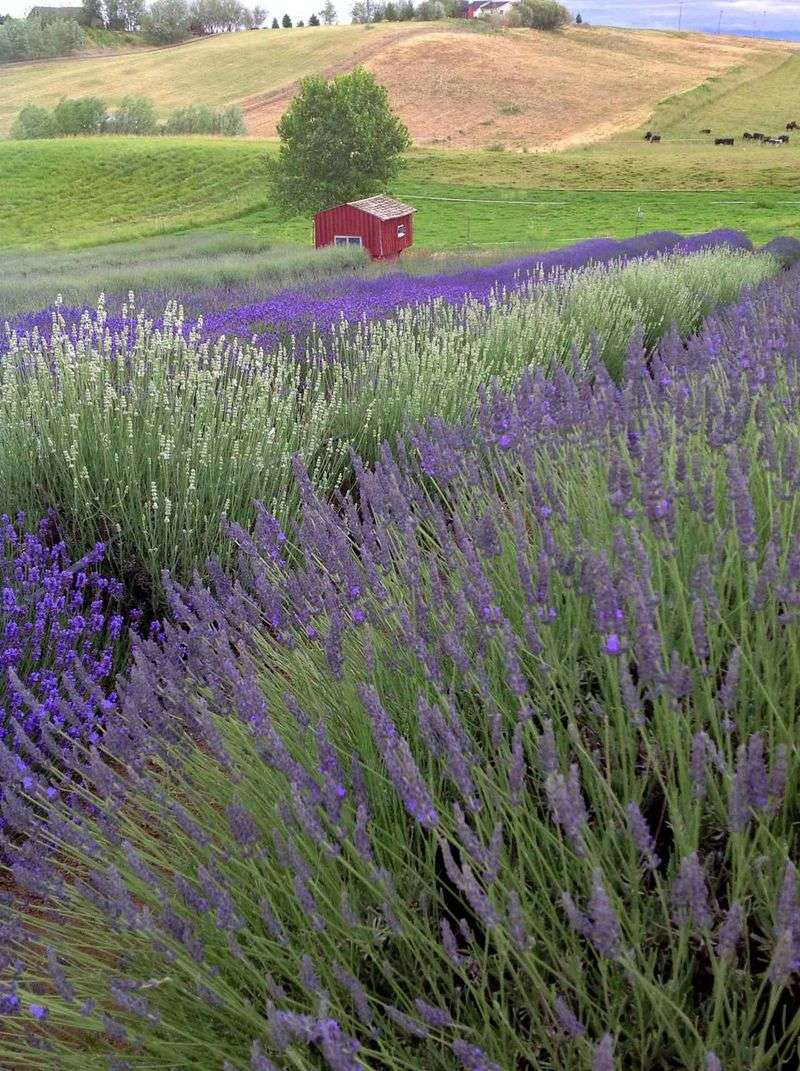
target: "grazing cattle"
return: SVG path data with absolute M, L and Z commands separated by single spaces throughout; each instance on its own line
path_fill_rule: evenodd
M 649 138 L 651 144 L 661 142 L 661 135 L 655 134 L 653 134 L 650 139 Z
M 649 141 L 651 141 L 653 137 L 654 136 L 652 131 L 648 131 L 644 136 L 644 140 Z
M 732 146 L 736 143 L 734 138 L 715 138 L 714 144 L 718 146 L 720 145 L 725 146 Z
M 743 139 L 746 140 L 751 140 L 753 139 L 753 135 L 749 132 L 745 132 L 743 135 Z
M 707 135 L 712 133 L 711 129 L 707 128 L 705 129 L 700 130 L 701 135 L 702 134 L 706 134 Z
M 788 144 L 790 140 L 790 136 L 786 134 L 779 136 L 779 141 L 784 144 Z
M 774 137 L 772 138 L 768 138 L 764 140 L 763 144 L 770 145 L 779 146 L 784 144 L 783 138 Z
M 798 123 L 794 121 L 787 123 L 785 130 L 789 131 L 793 131 L 798 130 Z
M 751 135 L 753 140 L 763 141 L 768 137 L 765 133 L 755 132 Z

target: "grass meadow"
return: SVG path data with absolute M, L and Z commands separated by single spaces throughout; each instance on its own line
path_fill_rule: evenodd
M 800 234 L 800 194 L 797 181 L 800 143 L 779 150 L 754 146 L 717 149 L 703 145 L 664 144 L 655 147 L 639 142 L 625 146 L 592 147 L 559 154 L 420 150 L 411 153 L 393 193 L 417 206 L 415 240 L 418 247 L 433 250 L 553 247 L 596 235 L 628 236 L 658 229 L 698 232 L 725 226 L 739 227 L 760 243 L 778 234 Z M 311 243 L 310 219 L 281 220 L 269 203 L 265 160 L 274 150 L 273 143 L 192 138 L 102 138 L 35 142 L 0 142 L 0 247 L 18 249 L 75 248 L 219 225 L 273 243 Z

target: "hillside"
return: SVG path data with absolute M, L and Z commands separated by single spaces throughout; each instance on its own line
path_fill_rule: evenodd
M 215 105 L 242 103 L 252 135 L 270 137 L 300 78 L 316 71 L 330 76 L 363 62 L 388 88 L 392 103 L 408 126 L 416 144 L 466 148 L 561 148 L 592 142 L 640 127 L 661 103 L 685 96 L 701 86 L 709 102 L 718 101 L 717 85 L 736 91 L 751 83 L 766 85 L 777 114 L 793 68 L 783 66 L 795 53 L 787 43 L 697 34 L 622 30 L 603 27 L 573 28 L 558 36 L 522 30 L 495 32 L 455 23 L 419 24 L 414 23 L 270 31 L 222 35 L 171 48 L 21 65 L 0 70 L 0 131 L 7 131 L 19 106 L 28 102 L 52 106 L 61 96 L 102 95 L 112 104 L 129 93 L 153 96 L 161 113 L 196 100 Z
M 418 207 L 414 234 L 419 248 L 446 249 L 516 245 L 552 246 L 598 234 L 630 235 L 644 229 L 706 230 L 737 225 L 762 242 L 777 233 L 800 234 L 800 201 L 797 193 L 800 145 L 774 152 L 752 148 L 737 150 L 735 171 L 728 153 L 696 145 L 662 146 L 662 153 L 639 141 L 625 148 L 608 144 L 557 153 L 491 153 L 433 149 L 412 151 L 392 192 Z M 0 143 L 0 248 L 80 247 L 178 231 L 220 226 L 271 241 L 310 243 L 309 219 L 281 220 L 270 201 L 265 162 L 275 143 L 233 139 L 107 138 Z

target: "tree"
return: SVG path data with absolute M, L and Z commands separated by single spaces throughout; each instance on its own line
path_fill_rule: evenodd
M 58 135 L 67 136 L 102 133 L 107 124 L 108 117 L 105 102 L 96 96 L 71 99 L 62 98 L 53 110 L 53 117 Z
M 272 21 L 271 28 L 275 30 L 280 28 L 279 22 L 278 21 L 276 17 L 274 17 Z
M 302 19 L 298 21 L 297 26 L 298 28 L 302 28 L 305 25 L 303 20 Z
M 385 189 L 397 173 L 401 156 L 410 146 L 409 132 L 389 107 L 387 91 L 364 68 L 356 68 L 352 73 L 339 76 L 329 83 L 321 76 L 307 77 L 278 125 L 280 144 L 278 159 L 270 166 L 273 196 L 286 214 L 312 213 L 331 205 L 375 194 Z
M 51 138 L 57 136 L 58 131 L 52 114 L 46 109 L 32 104 L 27 104 L 20 111 L 11 127 L 10 134 L 11 139 L 30 139 Z
M 554 31 L 564 28 L 572 20 L 569 11 L 561 4 L 553 0 L 523 0 L 514 7 L 519 25 L 543 31 Z
M 338 20 L 337 12 L 332 0 L 326 0 L 326 2 L 322 8 L 320 14 L 323 23 L 327 26 L 334 25 Z
M 182 40 L 189 35 L 190 18 L 188 6 L 185 0 L 155 0 L 152 4 L 148 15 L 144 22 L 144 28 L 147 38 L 156 44 L 168 44 Z
M 157 121 L 155 109 L 151 100 L 145 97 L 127 96 L 121 100 L 118 108 L 108 122 L 107 129 L 115 133 L 133 135 L 146 135 L 155 133 L 157 126 Z
M 253 29 L 257 29 L 261 27 L 265 21 L 267 16 L 267 10 L 257 5 L 249 13 L 248 28 Z
M 291 18 L 288 14 L 284 14 L 284 15 L 281 21 L 283 28 L 291 28 L 293 24 Z
M 105 26 L 105 18 L 102 0 L 82 0 L 82 5 L 85 25 L 90 27 L 99 24 Z
M 583 24 L 583 20 L 582 16 L 580 12 L 578 12 L 576 16 L 575 21 L 576 25 L 581 25 Z
M 309 19 L 308 23 L 309 27 L 320 27 L 320 20 L 316 13 L 312 13 Z

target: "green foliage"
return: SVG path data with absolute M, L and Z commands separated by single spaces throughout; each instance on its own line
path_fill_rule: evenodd
M 162 569 L 183 580 L 219 548 L 219 514 L 246 525 L 258 498 L 286 524 L 298 508 L 291 472 L 293 455 L 303 456 L 319 489 L 327 494 L 351 478 L 351 448 L 368 463 L 409 424 L 429 416 L 459 419 L 481 386 L 494 382 L 506 389 L 516 384 L 524 367 L 551 370 L 587 360 L 593 347 L 615 375 L 640 323 L 651 345 L 675 323 L 684 335 L 696 329 L 704 314 L 777 271 L 770 257 L 714 252 L 568 273 L 542 284 L 538 278 L 501 301 L 467 303 L 466 312 L 446 303 L 400 309 L 392 320 L 356 329 L 344 324 L 322 347 L 291 342 L 267 354 L 247 344 L 208 345 L 186 336 L 176 308 L 169 308 L 159 334 L 143 321 L 135 339 L 115 350 L 99 316 L 97 327 L 86 325 L 77 344 L 64 329 L 55 345 L 21 340 L 17 359 L 0 361 L 0 481 L 8 511 L 37 515 L 52 506 L 81 547 L 108 540 L 111 565 L 119 577 L 131 577 L 159 603 Z
M 224 32 L 231 32 L 238 29 L 250 29 L 259 26 L 266 16 L 266 12 L 258 7 L 251 10 L 238 0 L 192 0 L 189 9 L 190 29 L 193 34 L 202 35 Z
M 352 73 L 340 76 L 329 82 L 319 75 L 304 79 L 290 107 L 278 124 L 280 147 L 277 163 L 272 167 L 272 185 L 275 199 L 288 214 L 311 213 L 330 206 L 383 191 L 398 174 L 401 155 L 411 146 L 407 130 L 390 109 L 386 90 L 364 68 L 357 68 Z
M 554 0 L 522 0 L 514 8 L 508 19 L 514 24 L 543 31 L 553 31 L 562 29 L 572 21 L 568 9 Z
M 0 25 L 0 64 L 9 62 L 56 57 L 72 53 L 85 46 L 86 40 L 84 33 L 77 21 L 66 19 L 56 19 L 45 21 L 41 19 L 16 19 L 10 18 Z
M 60 294 L 67 307 L 93 307 L 100 292 L 107 295 L 111 310 L 118 312 L 131 291 L 150 302 L 180 296 L 190 313 L 215 312 L 235 302 L 263 300 L 269 293 L 292 287 L 319 283 L 344 273 L 362 274 L 376 269 L 359 248 L 330 246 L 320 250 L 268 243 L 257 236 L 233 232 L 210 231 L 163 236 L 69 252 L 51 251 L 44 253 L 0 253 L 0 308 L 4 317 L 51 306 L 55 295 Z
M 28 139 L 51 138 L 57 136 L 58 132 L 53 116 L 47 109 L 32 105 L 26 105 L 21 110 L 11 128 L 10 137 L 14 139 Z
M 292 28 L 292 20 L 288 14 L 284 14 L 282 18 L 282 22 L 281 23 L 283 28 Z
M 175 111 L 168 117 L 164 126 L 164 133 L 168 135 L 205 134 L 209 135 L 238 136 L 246 133 L 244 114 L 240 106 L 232 105 L 219 111 L 202 104 L 195 104 Z
M 280 27 L 279 23 L 276 17 L 274 17 L 272 21 L 271 28 L 274 29 L 279 29 Z
M 320 26 L 320 19 L 316 13 L 312 13 L 309 19 L 308 23 L 309 27 L 316 27 Z
M 185 0 L 153 0 L 148 14 L 143 23 L 143 28 L 148 39 L 157 44 L 167 44 L 179 42 L 190 35 L 190 14 L 188 5 Z
M 329 26 L 334 25 L 338 20 L 336 8 L 332 0 L 326 0 L 326 2 L 320 10 L 320 15 L 324 25 Z
M 109 131 L 117 134 L 134 135 L 148 135 L 155 132 L 157 124 L 155 108 L 151 100 L 145 97 L 128 96 L 122 99 L 118 107 L 109 120 L 107 127 Z
M 53 110 L 53 118 L 58 135 L 63 136 L 71 136 L 101 133 L 105 128 L 108 116 L 105 102 L 96 97 L 86 97 L 71 99 L 62 99 Z

